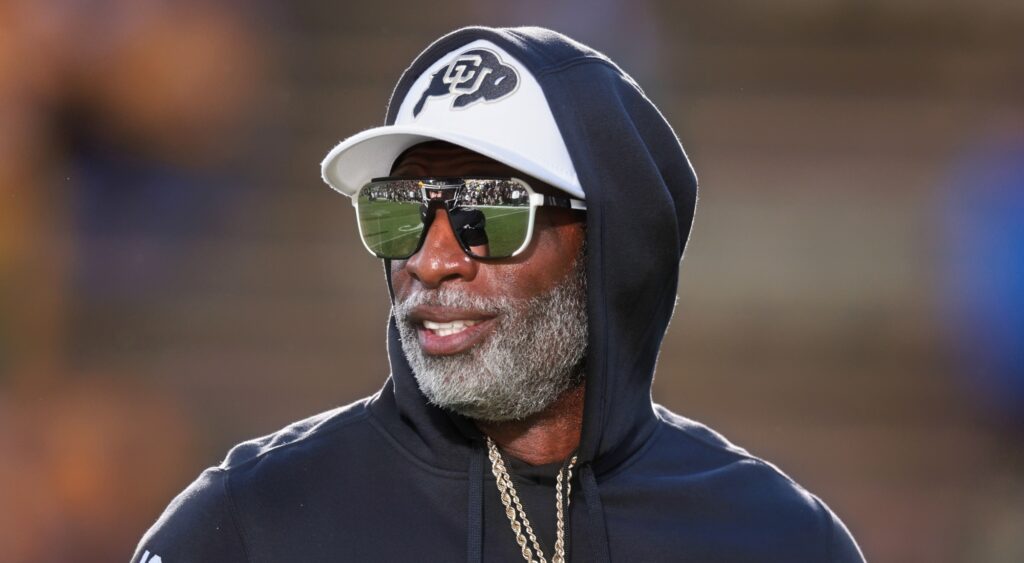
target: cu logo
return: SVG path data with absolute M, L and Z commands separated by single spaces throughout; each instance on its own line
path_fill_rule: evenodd
M 495 52 L 485 49 L 473 49 L 456 55 L 449 63 L 432 75 L 430 83 L 423 93 L 413 109 L 413 118 L 417 117 L 429 98 L 454 96 L 451 103 L 451 109 L 463 109 L 481 101 L 492 102 L 505 98 L 515 91 L 519 82 L 518 74 L 512 66 L 503 63 Z
M 449 85 L 448 92 L 455 94 L 472 94 L 480 88 L 481 83 L 494 69 L 482 67 L 483 57 L 478 54 L 464 54 L 459 56 L 449 64 L 441 82 Z

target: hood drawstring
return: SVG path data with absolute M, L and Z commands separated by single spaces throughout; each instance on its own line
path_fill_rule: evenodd
M 587 508 L 588 522 L 586 529 L 584 544 L 589 548 L 590 555 L 587 560 L 596 563 L 610 563 L 610 553 L 602 503 L 592 464 L 588 462 L 580 467 L 579 474 L 583 498 Z
M 483 529 L 483 510 L 484 506 L 483 491 L 485 448 L 476 447 L 470 456 L 469 465 L 469 479 L 467 525 L 467 563 L 482 563 L 483 557 L 482 541 Z

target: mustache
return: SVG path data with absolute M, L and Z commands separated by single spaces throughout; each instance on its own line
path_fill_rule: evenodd
M 425 306 L 470 309 L 489 314 L 498 314 L 507 312 L 522 300 L 506 296 L 492 297 L 485 297 L 469 294 L 461 290 L 448 287 L 443 287 L 436 289 L 415 291 L 400 301 L 395 301 L 392 306 L 392 313 L 398 320 L 406 321 L 414 307 Z

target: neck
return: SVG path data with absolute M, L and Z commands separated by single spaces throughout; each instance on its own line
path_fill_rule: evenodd
M 522 420 L 497 422 L 475 421 L 477 427 L 507 453 L 532 465 L 540 465 L 564 461 L 578 447 L 581 435 L 584 400 L 584 384 L 582 383 L 563 394 L 543 411 Z

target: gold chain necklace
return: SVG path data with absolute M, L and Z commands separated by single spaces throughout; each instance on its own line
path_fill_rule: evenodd
M 493 473 L 495 477 L 502 502 L 524 559 L 531 563 L 547 563 L 540 546 L 497 447 L 491 438 L 487 436 L 486 440 Z M 564 541 L 565 531 L 563 509 L 563 470 L 560 469 L 557 477 L 556 488 L 556 540 L 552 563 L 565 563 Z M 571 502 L 571 482 L 572 472 L 578 457 L 573 455 L 565 471 L 565 507 Z

